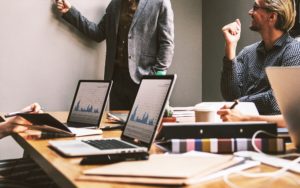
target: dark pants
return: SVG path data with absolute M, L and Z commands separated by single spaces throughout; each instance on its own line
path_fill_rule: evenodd
M 113 78 L 113 84 L 110 96 L 110 110 L 130 110 L 134 102 L 139 86 L 139 85 L 133 82 L 130 76 L 128 68 L 120 67 L 115 67 Z

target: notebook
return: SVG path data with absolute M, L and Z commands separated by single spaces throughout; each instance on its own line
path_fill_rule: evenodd
M 62 123 L 58 120 L 49 114 L 47 113 L 30 114 L 28 113 L 19 113 L 18 116 L 20 116 L 30 122 L 31 122 L 32 125 L 21 124 L 24 126 L 29 126 L 27 127 L 31 130 L 37 130 L 41 132 L 40 135 L 38 134 L 37 138 L 49 138 L 68 137 L 77 136 L 77 137 L 81 136 L 96 135 L 102 134 L 102 130 L 101 129 L 79 128 L 73 127 L 69 127 Z M 35 134 L 31 135 L 31 136 L 36 135 Z
M 99 167 L 86 170 L 83 171 L 83 175 L 79 176 L 77 180 L 89 181 L 112 182 L 120 182 L 125 183 L 157 185 L 160 187 L 171 187 L 196 184 L 204 181 L 215 174 L 225 169 L 244 162 L 243 158 L 234 158 L 230 155 L 226 156 L 218 155 L 211 156 L 189 155 L 168 154 L 170 155 L 161 154 L 153 155 L 150 155 L 149 160 L 145 161 L 130 161 L 117 163 L 109 165 L 103 165 Z
M 135 152 L 147 152 L 150 148 L 153 142 L 157 129 L 160 124 L 164 111 L 166 103 L 169 99 L 171 93 L 176 79 L 176 75 L 169 75 L 165 76 L 146 76 L 142 78 L 136 98 L 132 108 L 127 118 L 124 129 L 120 138 L 112 138 L 93 140 L 49 141 L 49 146 L 66 156 L 83 156 L 118 153 Z
M 300 74 L 300 67 L 267 67 L 266 70 L 268 78 L 274 93 L 276 99 L 280 109 L 288 126 L 288 130 L 292 141 L 299 150 L 300 148 L 300 129 L 299 125 L 300 121 L 300 86 L 299 82 Z

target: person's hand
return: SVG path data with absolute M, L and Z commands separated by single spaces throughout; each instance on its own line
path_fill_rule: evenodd
M 38 103 L 34 103 L 26 107 L 21 110 L 22 112 L 26 112 L 31 111 L 31 113 L 42 113 L 43 112 L 40 105 Z
M 8 118 L 6 122 L 2 123 L 0 130 L 0 137 L 3 137 L 8 135 L 12 133 L 18 133 L 26 131 L 31 124 L 31 123 L 19 116 L 13 116 L 15 117 Z M 20 110 L 25 112 L 32 111 L 29 113 L 42 113 L 41 107 L 38 103 L 34 103 Z
M 14 117 L 8 118 L 7 121 L 0 123 L 0 139 L 11 134 L 12 133 L 18 133 L 26 131 L 28 129 L 27 126 L 32 125 L 30 123 L 26 121 L 22 118 L 17 116 Z M 26 126 L 21 126 L 21 124 L 23 125 L 25 124 Z
M 64 13 L 68 12 L 71 7 L 71 5 L 69 1 L 67 0 L 56 0 L 56 4 L 57 8 L 59 11 L 59 12 L 64 14 Z
M 232 60 L 235 56 L 236 47 L 241 35 L 241 23 L 239 19 L 236 19 L 235 21 L 227 25 L 225 25 L 222 29 L 223 34 L 225 39 L 226 46 L 225 47 L 225 51 L 226 57 L 230 60 Z
M 222 29 L 223 34 L 225 39 L 226 44 L 235 44 L 239 41 L 241 33 L 241 23 L 239 19 L 236 19 L 235 21 L 229 24 L 225 25 Z
M 221 109 L 217 111 L 217 113 L 220 117 L 220 120 L 221 118 L 223 122 L 229 122 L 244 121 L 245 117 L 244 115 L 237 110 L 235 109 L 228 109 L 231 107 L 226 105 L 221 108 Z

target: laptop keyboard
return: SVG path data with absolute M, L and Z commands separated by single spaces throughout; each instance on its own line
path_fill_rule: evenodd
M 83 140 L 82 142 L 86 143 L 97 148 L 101 150 L 110 149 L 120 149 L 135 148 L 135 147 L 125 143 L 118 140 Z

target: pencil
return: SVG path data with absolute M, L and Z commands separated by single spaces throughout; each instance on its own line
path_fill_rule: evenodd
M 239 102 L 238 100 L 234 100 L 234 102 L 230 107 L 229 109 L 234 109 L 235 107 Z

